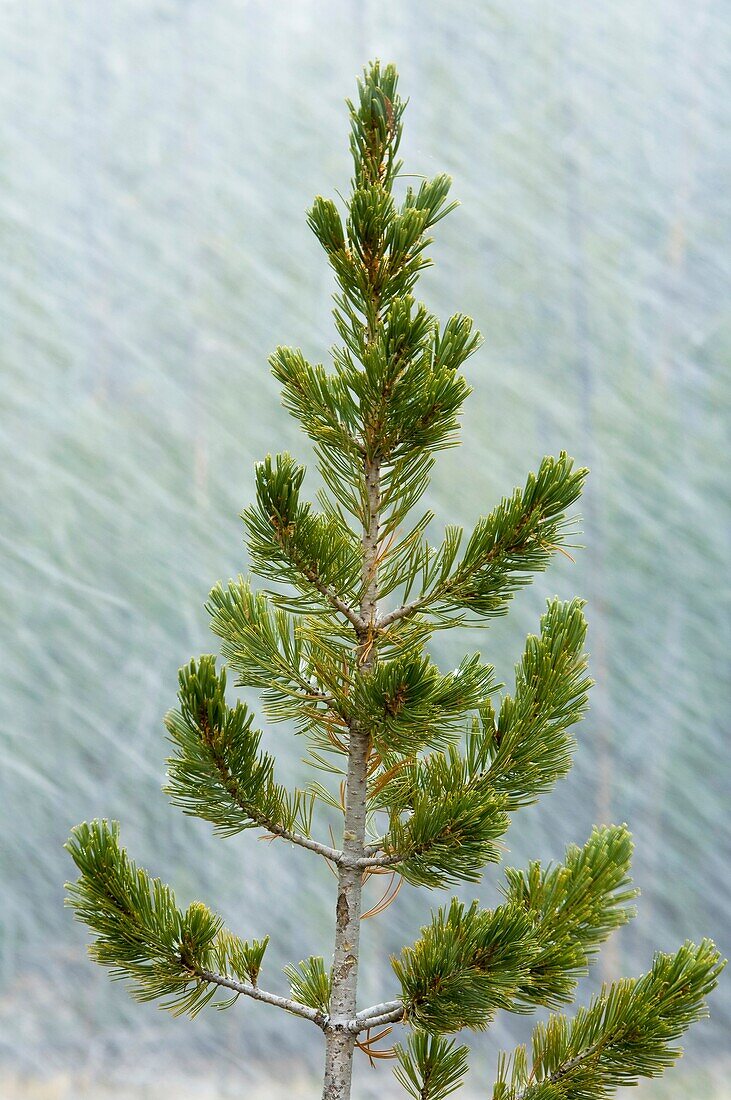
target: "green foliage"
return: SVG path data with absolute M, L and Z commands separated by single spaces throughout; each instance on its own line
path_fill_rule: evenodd
M 259 751 L 261 733 L 252 728 L 253 717 L 241 701 L 231 709 L 225 701 L 226 669 L 216 673 L 214 656 L 204 656 L 179 671 L 179 708 L 166 715 L 166 726 L 177 752 L 168 761 L 169 782 L 165 790 L 185 813 L 198 816 L 213 823 L 220 834 L 229 835 L 258 826 L 276 834 L 296 830 L 309 834 L 312 801 L 298 791 L 290 794 L 274 780 L 274 760 L 270 755 Z
M 487 1027 L 497 1009 L 511 1009 L 518 987 L 528 979 L 530 965 L 536 953 L 530 916 L 515 905 L 504 905 L 492 910 L 480 910 L 477 901 L 467 907 L 455 897 L 448 908 L 441 908 L 433 914 L 431 924 L 421 929 L 421 937 L 413 946 L 404 948 L 399 959 L 392 959 L 392 965 L 401 985 L 406 1017 L 416 1027 L 430 1033 L 455 1032 L 465 1027 L 481 1030 Z
M 339 286 L 333 317 L 344 347 L 334 349 L 334 376 L 308 366 L 297 352 L 279 348 L 273 360 L 274 374 L 283 383 L 285 404 L 300 421 L 316 443 L 322 476 L 338 503 L 361 522 L 365 519 L 362 458 L 378 458 L 382 472 L 381 497 L 385 518 L 383 534 L 391 534 L 427 487 L 433 452 L 455 442 L 458 415 L 469 388 L 457 369 L 480 344 L 469 319 L 457 314 L 440 330 L 437 320 L 411 296 L 420 271 L 431 263 L 424 254 L 432 239 L 427 232 L 457 204 L 447 202 L 451 181 L 445 174 L 422 182 L 417 191 L 409 186 L 400 206 L 391 192 L 401 164 L 397 158 L 404 104 L 396 92 L 397 75 L 393 66 L 374 65 L 363 75 L 357 104 L 349 103 L 355 175 L 344 227 L 335 202 L 317 197 L 307 219 L 327 254 Z
M 541 622 L 540 637 L 529 635 L 522 660 L 516 667 L 515 696 L 503 698 L 497 722 L 489 703 L 482 709 L 480 729 L 472 734 L 470 749 L 489 770 L 491 781 L 504 795 L 510 810 L 532 803 L 570 770 L 573 741 L 567 730 L 582 718 L 587 706 L 587 693 L 592 681 L 586 676 L 586 656 L 583 649 L 586 635 L 586 624 L 582 613 L 583 601 L 575 599 L 569 602 L 550 601 Z
M 563 603 L 553 600 L 541 621 L 541 636 L 528 638 L 524 658 L 516 670 L 516 696 L 503 699 L 497 723 L 489 699 L 481 703 L 479 716 L 467 738 L 466 754 L 462 755 L 452 746 L 421 759 L 415 756 L 401 764 L 372 800 L 372 808 L 387 810 L 390 823 L 383 839 L 384 851 L 397 863 L 403 877 L 416 885 L 440 886 L 459 881 L 479 881 L 484 864 L 500 861 L 499 839 L 509 827 L 508 812 L 533 801 L 569 770 L 573 742 L 566 730 L 584 713 L 589 682 L 585 675 L 586 661 L 583 649 L 586 628 L 579 600 Z M 480 687 L 484 695 L 493 688 L 490 680 Z
M 226 975 L 232 975 L 243 981 L 247 981 L 253 986 L 257 986 L 263 958 L 270 940 L 269 935 L 260 940 L 243 941 L 222 928 L 217 937 L 215 959 L 219 973 Z
M 581 1008 L 570 1023 L 563 1015 L 552 1015 L 546 1024 L 538 1024 L 533 1032 L 532 1063 L 529 1068 L 526 1048 L 520 1046 L 510 1059 L 502 1055 L 492 1100 L 601 1100 L 612 1095 L 616 1087 L 636 1084 L 639 1078 L 659 1076 L 682 1052 L 672 1045 L 693 1022 L 707 1015 L 705 999 L 714 988 L 724 964 L 711 940 L 704 940 L 698 945 L 687 942 L 674 955 L 657 953 L 651 970 L 640 979 L 625 979 L 604 987 L 587 1008 Z
M 142 1002 L 161 998 L 161 1006 L 176 1015 L 195 1015 L 215 997 L 218 986 L 207 981 L 205 973 L 215 970 L 255 984 L 268 940 L 243 942 L 224 930 L 222 921 L 200 902 L 194 902 L 184 911 L 178 908 L 171 889 L 134 864 L 119 844 L 119 825 L 115 822 L 97 821 L 76 826 L 66 847 L 80 872 L 79 881 L 67 885 L 68 903 L 78 919 L 87 925 L 96 937 L 89 950 L 93 960 L 111 969 L 113 979 L 131 979 L 133 995 Z
M 444 176 L 423 183 L 416 194 L 410 189 L 399 210 L 392 199 L 392 185 L 402 165 L 397 156 L 402 130 L 401 121 L 405 105 L 396 92 L 398 77 L 392 65 L 382 68 L 376 63 L 365 74 L 359 85 L 358 104 L 349 103 L 351 122 L 351 147 L 355 171 L 345 231 L 334 202 L 317 198 L 308 216 L 310 225 L 323 246 L 334 269 L 341 293 L 337 301 L 339 315 L 336 319 L 352 339 L 354 349 L 360 349 L 363 325 L 372 330 L 377 327 L 378 314 L 395 298 L 409 295 L 420 272 L 429 262 L 422 254 L 432 239 L 425 236 L 426 231 L 448 212 L 446 202 L 451 180 Z
M 397 94 L 398 76 L 394 65 L 387 65 L 382 70 L 380 62 L 376 61 L 364 70 L 363 79 L 358 81 L 358 103 L 347 100 L 351 125 L 350 147 L 355 169 L 354 188 L 362 185 L 379 183 L 387 188 L 402 165 L 396 159 L 402 131 L 401 120 L 405 106 Z
M 538 862 L 531 863 L 527 871 L 506 870 L 505 903 L 493 910 L 480 910 L 476 902 L 468 908 L 454 898 L 448 909 L 440 908 L 413 947 L 407 948 L 393 964 L 403 990 L 407 1013 L 421 1029 L 434 1033 L 486 1027 L 497 1007 L 513 1011 L 528 1011 L 538 1005 L 553 1005 L 570 1000 L 578 977 L 601 942 L 634 914 L 625 904 L 637 894 L 629 886 L 628 871 L 632 845 L 624 826 L 595 830 L 583 848 L 573 845 L 567 849 L 565 864 L 543 870 Z M 459 866 L 459 849 L 452 857 L 451 867 Z M 435 817 L 439 815 L 438 803 L 433 803 Z M 448 853 L 443 862 L 450 867 Z
M 409 1036 L 405 1046 L 397 1044 L 395 1049 L 399 1064 L 394 1073 L 399 1082 L 414 1100 L 444 1100 L 461 1086 L 468 1067 L 467 1062 L 468 1048 L 462 1045 L 457 1046 L 454 1040 L 448 1040 L 441 1036 L 430 1035 L 424 1032 L 416 1031 Z
M 480 663 L 479 653 L 465 659 L 454 672 L 442 676 L 429 656 L 408 652 L 394 659 L 382 661 L 367 675 L 357 674 L 354 681 L 351 716 L 370 732 L 375 744 L 382 756 L 409 755 L 424 748 L 443 745 L 458 735 L 468 712 L 476 710 L 494 686 L 493 669 Z
M 295 606 L 297 611 L 329 612 L 328 594 L 337 593 L 348 603 L 356 600 L 360 585 L 361 548 L 351 531 L 332 515 L 314 514 L 310 504 L 300 502 L 299 493 L 306 469 L 297 465 L 288 454 L 279 454 L 273 461 L 270 455 L 256 467 L 256 505 L 245 510 L 242 517 L 249 535 L 248 547 L 255 570 L 263 577 L 296 585 L 299 593 Z
M 378 450 L 383 460 L 393 464 L 410 458 L 424 451 L 434 452 L 452 443 L 458 428 L 458 415 L 470 389 L 458 370 L 467 357 L 479 346 L 479 334 L 472 334 L 472 321 L 461 316 L 451 317 L 440 336 L 438 320 L 409 295 L 392 300 L 377 334 L 363 351 L 363 370 L 346 372 L 344 376 L 360 407 L 360 427 L 365 441 L 370 423 L 365 410 L 378 417 Z
M 509 822 L 504 797 L 495 790 L 486 774 L 473 768 L 469 759 L 462 757 L 453 745 L 443 752 L 433 753 L 423 760 L 411 759 L 396 769 L 394 777 L 372 801 L 375 810 L 382 804 L 389 812 L 389 826 L 382 842 L 387 857 L 395 862 L 403 878 L 415 885 L 438 887 L 461 881 L 478 882 L 485 863 L 500 861 L 501 849 L 497 842 L 507 829 Z
M 297 966 L 291 965 L 285 967 L 285 973 L 289 979 L 292 996 L 299 1002 L 327 1015 L 330 1009 L 330 1001 L 332 989 L 332 982 L 330 973 L 326 971 L 322 957 L 316 956 L 311 956 L 306 960 L 301 961 Z
M 329 374 L 322 365 L 311 366 L 299 350 L 279 346 L 270 358 L 272 373 L 282 387 L 282 401 L 284 406 L 299 422 L 314 443 L 321 473 L 335 497 L 351 514 L 362 515 L 360 501 L 364 491 L 362 463 L 362 418 L 350 376 L 358 373 L 351 362 L 351 372 L 339 371 Z
M 546 569 L 553 553 L 560 549 L 573 525 L 565 513 L 578 498 L 588 471 L 583 468 L 574 471 L 572 460 L 563 451 L 558 458 L 544 457 L 536 474 L 529 474 L 523 490 L 517 489 L 488 515 L 479 519 L 458 561 L 464 531 L 457 527 L 447 527 L 443 543 L 435 549 L 423 541 L 415 542 L 411 552 L 396 563 L 396 574 L 388 577 L 388 587 L 404 584 L 406 598 L 417 612 L 427 607 L 444 626 L 503 615 L 516 591 L 531 582 L 533 573 Z M 418 584 L 418 594 L 411 598 Z
M 274 721 L 293 720 L 304 732 L 329 720 L 334 697 L 343 695 L 343 658 L 338 646 L 326 637 L 323 628 L 309 627 L 307 622 L 276 606 L 264 593 L 254 592 L 247 581 L 240 577 L 225 588 L 218 584 L 211 592 L 208 605 L 212 618 L 212 630 L 222 638 L 222 652 L 229 665 L 237 674 L 238 686 L 259 687 L 266 715 Z
M 586 971 L 588 963 L 601 943 L 615 930 L 634 916 L 634 908 L 627 905 L 638 893 L 631 885 L 628 872 L 632 853 L 632 840 L 625 826 L 602 827 L 595 827 L 583 848 L 571 844 L 567 849 L 564 863 L 544 870 L 538 861 L 531 862 L 525 871 L 508 868 L 505 872 L 507 883 L 502 892 L 509 903 L 529 912 L 534 922 L 533 935 L 537 951 L 531 963 L 528 979 L 518 988 L 515 1007 L 553 1006 L 570 1000 L 574 992 L 577 978 Z

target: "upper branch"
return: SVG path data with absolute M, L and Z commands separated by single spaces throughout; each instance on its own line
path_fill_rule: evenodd
M 359 592 L 361 548 L 352 531 L 332 513 L 326 515 L 313 512 L 310 504 L 299 501 L 299 492 L 305 473 L 304 467 L 297 465 L 288 454 L 280 454 L 273 459 L 269 456 L 256 468 L 257 502 L 245 510 L 243 517 L 249 536 L 249 550 L 256 570 L 260 575 L 293 585 L 299 590 L 296 610 L 322 611 L 322 603 L 343 615 L 358 632 L 364 627 L 363 619 L 355 609 Z
M 347 725 L 347 712 L 338 700 L 347 684 L 347 659 L 349 646 L 306 620 L 279 606 L 264 593 L 252 591 L 250 584 L 240 576 L 237 582 L 230 582 L 226 589 L 219 585 L 212 590 L 208 607 L 211 613 L 213 629 L 223 640 L 222 651 L 238 678 L 239 685 L 260 688 L 267 715 L 274 720 L 293 720 L 304 733 L 318 723 L 327 725 L 334 721 Z
M 291 794 L 274 780 L 274 761 L 268 754 L 259 751 L 261 734 L 252 728 L 252 717 L 240 701 L 231 709 L 225 699 L 226 678 L 224 669 L 216 673 L 214 657 L 204 656 L 197 662 L 193 661 L 180 671 L 179 709 L 168 713 L 166 724 L 177 751 L 169 760 L 169 784 L 166 791 L 184 811 L 212 822 L 220 833 L 228 835 L 256 826 L 264 828 L 273 835 L 319 854 L 336 864 L 343 860 L 343 852 L 311 839 L 308 835 L 312 801 L 300 790 Z
M 328 602 L 332 607 L 343 615 L 354 628 L 358 632 L 362 631 L 367 625 L 354 609 L 339 597 L 332 588 L 320 580 L 316 571 L 308 566 L 306 562 L 303 562 L 294 554 L 291 561 L 301 569 L 303 575 Z
M 515 591 L 530 582 L 532 573 L 545 569 L 553 552 L 559 550 L 569 524 L 564 513 L 579 496 L 586 473 L 585 469 L 573 470 L 573 462 L 563 451 L 558 458 L 544 458 L 536 474 L 530 474 L 523 490 L 517 489 L 486 517 L 481 518 L 469 539 L 461 560 L 456 561 L 462 538 L 461 529 L 449 528 L 443 545 L 435 550 L 421 543 L 415 545 L 412 554 L 399 562 L 399 575 L 389 580 L 390 588 L 398 581 L 410 586 L 420 573 L 424 587 L 419 595 L 380 617 L 377 624 L 380 632 L 428 607 L 448 618 L 469 613 L 485 618 L 504 614 Z

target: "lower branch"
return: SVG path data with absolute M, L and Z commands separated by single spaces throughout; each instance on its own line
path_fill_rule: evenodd
M 257 806 L 242 795 L 238 781 L 231 772 L 226 760 L 216 748 L 215 736 L 205 715 L 201 715 L 199 720 L 204 739 L 212 760 L 218 772 L 221 784 L 230 797 L 246 816 L 261 828 L 266 829 L 271 835 L 288 841 L 293 844 L 315 852 L 335 864 L 341 863 L 344 857 L 343 852 L 314 840 L 292 829 L 287 828 L 259 812 Z
M 406 855 L 399 853 L 390 853 L 379 855 L 366 855 L 358 861 L 358 865 L 363 868 L 380 867 L 384 868 L 394 866 L 407 858 Z
M 247 982 L 234 979 L 205 970 L 196 970 L 194 972 L 196 978 L 284 1010 L 316 1024 L 322 1031 L 336 1030 L 353 1035 L 383 1024 L 400 1022 L 404 1017 L 404 1007 L 402 1002 L 397 1000 L 381 1003 L 364 1010 L 343 1024 L 339 1024 L 321 1012 L 292 999 L 271 993 Z
M 256 824 L 265 829 L 273 836 L 309 850 L 319 854 L 334 864 L 349 863 L 343 852 L 321 843 L 296 832 L 292 832 L 264 818 L 259 817 Z
M 375 1005 L 359 1014 L 349 1023 L 350 1030 L 357 1034 L 372 1027 L 390 1023 L 397 1023 L 403 1020 L 405 1012 L 403 1003 L 396 1000 Z
M 328 1020 L 321 1012 L 300 1003 L 292 999 L 273 994 L 249 983 L 236 980 L 204 970 L 195 970 L 195 976 L 199 979 L 231 990 L 237 993 L 274 1006 L 313 1022 L 324 1031 Z

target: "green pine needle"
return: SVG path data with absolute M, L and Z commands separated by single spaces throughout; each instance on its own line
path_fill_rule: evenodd
M 574 743 L 568 729 L 582 718 L 587 708 L 587 694 L 592 682 L 586 674 L 587 661 L 584 651 L 586 624 L 582 611 L 583 601 L 576 599 L 569 602 L 550 601 L 541 622 L 540 636 L 529 635 L 522 660 L 516 667 L 516 695 L 503 698 L 497 721 L 489 701 L 483 709 L 479 728 L 472 736 L 470 751 L 484 760 L 496 789 L 504 793 L 510 810 L 529 804 L 566 774 L 571 766 Z
M 225 836 L 255 827 L 264 828 L 275 835 L 295 831 L 308 834 L 313 799 L 296 790 L 292 795 L 274 781 L 274 761 L 270 755 L 260 751 L 261 733 L 252 728 L 252 716 L 240 701 L 231 709 L 225 700 L 226 678 L 225 668 L 217 674 L 214 656 L 205 655 L 179 671 L 179 708 L 166 715 L 166 726 L 176 751 L 168 761 L 168 784 L 165 789 L 174 803 L 190 815 L 198 816 L 214 824 L 218 833 Z
M 301 961 L 297 966 L 289 965 L 283 969 L 289 979 L 292 997 L 300 1003 L 317 1010 L 325 1016 L 329 1014 L 332 985 L 331 974 L 326 971 L 322 957 L 316 956 L 311 956 L 306 960 Z
M 443 1037 L 430 1035 L 424 1032 L 416 1031 L 409 1036 L 405 1045 L 397 1044 L 395 1048 L 399 1064 L 394 1071 L 396 1078 L 413 1100 L 444 1100 L 461 1086 L 467 1070 L 468 1048 L 463 1045 L 457 1046 L 454 1040 L 448 1040 Z
M 200 902 L 194 902 L 184 911 L 178 908 L 172 889 L 133 863 L 119 843 L 118 822 L 96 821 L 76 826 L 66 846 L 80 873 L 78 881 L 67 885 L 67 904 L 74 910 L 76 918 L 87 925 L 96 936 L 89 950 L 93 960 L 110 969 L 113 979 L 131 979 L 133 995 L 140 1001 L 161 1000 L 161 1006 L 176 1015 L 188 1014 L 193 1017 L 214 998 L 219 988 L 202 975 L 213 970 L 255 984 L 268 940 L 243 942 L 224 929 L 222 920 Z
M 506 885 L 502 891 L 508 902 L 529 912 L 533 920 L 537 954 L 531 965 L 528 979 L 517 989 L 515 1008 L 529 1011 L 536 1006 L 553 1006 L 570 1001 L 575 989 L 577 978 L 585 973 L 598 947 L 614 931 L 636 915 L 634 907 L 629 904 L 639 892 L 630 885 L 629 870 L 632 852 L 631 836 L 624 825 L 600 828 L 596 826 L 583 848 L 571 844 L 567 850 L 564 863 L 544 870 L 539 862 L 532 862 L 526 871 L 506 869 Z
M 625 979 L 604 987 L 587 1008 L 581 1008 L 571 1022 L 561 1015 L 552 1015 L 546 1024 L 538 1024 L 534 1031 L 530 1066 L 525 1048 L 518 1048 L 511 1059 L 502 1055 L 492 1100 L 607 1100 L 618 1087 L 638 1084 L 639 1079 L 658 1076 L 680 1056 L 682 1050 L 673 1045 L 691 1024 L 707 1015 L 705 999 L 715 987 L 724 963 L 712 942 L 704 939 L 698 946 L 687 941 L 674 955 L 657 953 L 651 970 L 640 979 Z
M 480 663 L 479 653 L 466 658 L 454 672 L 442 675 L 432 660 L 426 655 L 409 652 L 402 656 L 379 662 L 374 671 L 366 675 L 358 674 L 354 679 L 352 704 L 349 709 L 352 717 L 371 733 L 375 745 L 384 757 L 410 755 L 425 747 L 442 746 L 455 738 L 464 724 L 465 716 L 479 707 L 494 688 L 493 668 Z
M 456 1032 L 465 1027 L 481 1030 L 487 1027 L 497 1010 L 511 1008 L 520 986 L 528 980 L 537 949 L 532 933 L 532 922 L 529 915 L 516 906 L 505 905 L 492 910 L 480 910 L 476 901 L 467 907 L 455 897 L 448 909 L 442 908 L 432 915 L 432 923 L 421 930 L 421 936 L 412 947 L 403 948 L 400 958 L 392 958 L 392 965 L 401 986 L 406 1018 L 416 1027 L 432 1034 Z
M 440 887 L 461 881 L 478 882 L 486 863 L 500 861 L 502 850 L 499 841 L 510 825 L 504 797 L 496 791 L 484 774 L 472 770 L 468 761 L 461 757 L 453 745 L 443 752 L 433 753 L 420 762 L 414 759 L 397 768 L 394 776 L 373 801 L 373 808 L 386 808 L 389 813 L 389 828 L 383 838 L 383 850 L 405 880 L 417 886 Z
M 306 469 L 297 465 L 288 454 L 279 454 L 273 460 L 270 455 L 256 467 L 257 504 L 245 509 L 242 517 L 249 536 L 248 547 L 255 570 L 262 577 L 294 584 L 300 593 L 296 609 L 327 613 L 333 608 L 328 596 L 338 593 L 343 603 L 351 604 L 357 601 L 361 580 L 361 548 L 353 533 L 333 516 L 314 513 L 310 504 L 300 502 L 299 493 Z

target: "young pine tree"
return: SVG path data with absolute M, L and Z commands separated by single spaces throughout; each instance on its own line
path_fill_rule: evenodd
M 69 903 L 94 934 L 92 957 L 133 982 L 135 996 L 193 1016 L 212 1001 L 232 1004 L 241 994 L 300 1017 L 322 1032 L 325 1047 L 324 1100 L 349 1098 L 355 1047 L 366 1050 L 395 1024 L 408 1029 L 395 1050 L 397 1079 L 415 1100 L 441 1100 L 461 1085 L 467 1050 L 446 1037 L 463 1029 L 485 1029 L 498 1009 L 521 1013 L 570 1003 L 576 982 L 608 933 L 631 918 L 630 837 L 624 826 L 596 827 L 583 847 L 569 846 L 562 864 L 505 871 L 502 903 L 492 910 L 453 899 L 436 910 L 416 941 L 392 961 L 394 979 L 381 1004 L 359 1008 L 357 998 L 362 890 L 368 877 L 389 874 L 428 890 L 479 880 L 486 863 L 497 863 L 511 814 L 553 787 L 571 765 L 571 728 L 584 714 L 588 690 L 581 600 L 551 601 L 517 666 L 514 691 L 497 702 L 492 667 L 472 653 L 453 672 L 442 673 L 426 651 L 433 632 L 457 625 L 485 626 L 562 546 L 585 475 L 565 454 L 547 459 L 467 534 L 450 525 L 438 546 L 426 541 L 432 514 L 418 510 L 437 451 L 455 444 L 462 404 L 470 391 L 460 368 L 481 342 L 469 319 L 458 313 L 441 325 L 413 295 L 435 224 L 454 208 L 444 174 L 396 195 L 403 110 L 395 68 L 369 66 L 349 108 L 354 175 L 344 219 L 333 201 L 317 197 L 307 219 L 336 273 L 335 324 L 339 338 L 332 371 L 308 363 L 299 350 L 279 346 L 270 361 L 286 407 L 313 442 L 324 486 L 318 512 L 301 495 L 305 471 L 288 453 L 266 458 L 256 469 L 256 501 L 243 512 L 252 570 L 274 586 L 259 592 L 244 578 L 213 589 L 208 607 L 224 658 L 240 686 L 259 688 L 269 721 L 289 720 L 307 741 L 312 764 L 333 781 L 290 792 L 278 782 L 249 708 L 226 699 L 226 673 L 210 655 L 192 661 L 179 672 L 179 704 L 165 719 L 173 748 L 166 791 L 183 811 L 206 819 L 225 837 L 253 828 L 302 848 L 302 859 L 325 858 L 337 875 L 332 963 L 317 957 L 287 968 L 289 995 L 274 993 L 258 983 L 268 940 L 240 940 L 200 901 L 180 910 L 171 889 L 136 866 L 121 846 L 116 822 L 78 825 L 67 846 L 81 876 L 69 889 Z M 534 1029 L 531 1053 L 522 1047 L 500 1060 L 493 1100 L 593 1100 L 660 1072 L 680 1054 L 674 1042 L 704 1010 L 723 964 L 712 942 L 705 940 L 655 957 L 647 974 L 608 985 L 570 1020 L 558 1013 Z M 315 815 L 319 802 L 343 812 L 341 847 L 325 844 Z

